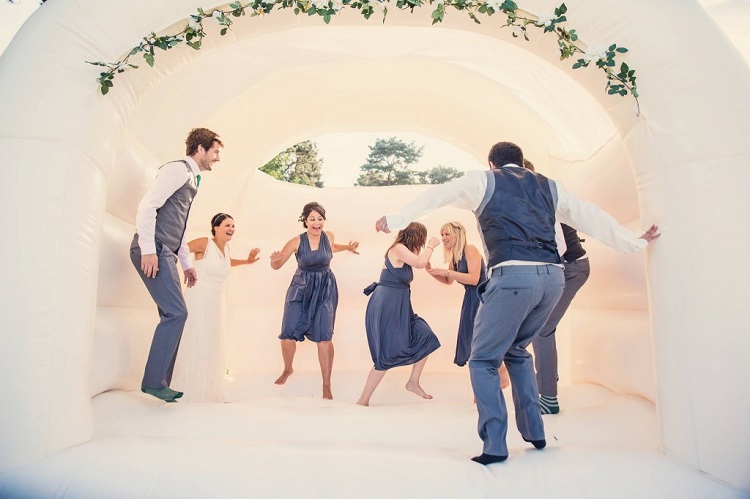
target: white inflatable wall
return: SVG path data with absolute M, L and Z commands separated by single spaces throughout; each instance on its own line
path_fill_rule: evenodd
M 414 131 L 449 141 L 474 155 L 481 169 L 489 146 L 500 139 L 518 142 L 539 169 L 603 206 L 635 231 L 657 222 L 665 235 L 644 254 L 625 257 L 588 240 L 594 273 L 565 322 L 570 340 L 561 347 L 572 380 L 599 382 L 618 392 L 638 394 L 657 402 L 664 450 L 677 460 L 739 487 L 750 488 L 750 431 L 745 420 L 750 409 L 743 381 L 750 359 L 747 307 L 741 302 L 749 272 L 741 262 L 748 243 L 746 185 L 750 126 L 750 74 L 745 63 L 697 5 L 673 1 L 648 2 L 568 1 L 570 24 L 591 43 L 617 43 L 631 49 L 626 60 L 638 70 L 643 115 L 636 118 L 634 100 L 606 96 L 602 75 L 595 71 L 572 71 L 558 61 L 555 42 L 537 34 L 529 44 L 515 40 L 490 20 L 479 26 L 451 11 L 442 26 L 430 27 L 429 11 L 391 12 L 385 25 L 347 11 L 327 26 L 319 19 L 282 12 L 237 22 L 227 37 L 212 33 L 198 52 L 183 47 L 158 55 L 157 64 L 119 76 L 109 96 L 100 96 L 94 80 L 98 71 L 82 60 L 116 60 L 146 33 L 179 24 L 204 1 L 120 2 L 60 0 L 46 4 L 30 19 L 0 60 L 0 146 L 7 166 L 0 201 L 5 242 L 0 251 L 6 266 L 0 290 L 0 388 L 8 403 L 0 415 L 0 472 L 33 461 L 92 437 L 91 396 L 108 389 L 136 389 L 155 318 L 153 306 L 127 259 L 135 209 L 160 164 L 181 155 L 187 130 L 204 125 L 219 132 L 227 145 L 222 162 L 206 177 L 191 214 L 189 235 L 205 235 L 210 216 L 219 211 L 232 212 L 238 224 L 235 252 L 259 245 L 265 257 L 302 229 L 295 221 L 303 204 L 314 199 L 327 206 L 330 229 L 340 238 L 361 240 L 362 256 L 338 255 L 334 261 L 342 296 L 336 339 L 338 369 L 365 369 L 370 363 L 363 332 L 364 286 L 375 279 L 390 238 L 373 232 L 374 219 L 416 195 L 423 187 L 319 190 L 274 182 L 255 169 L 290 144 L 330 131 Z M 233 369 L 238 373 L 278 369 L 276 333 L 291 267 L 273 273 L 264 261 L 235 271 L 228 284 Z M 444 324 L 443 348 L 430 368 L 449 365 L 456 317 L 457 288 L 439 287 L 422 274 L 414 285 L 415 310 Z M 469 214 L 444 208 L 423 220 L 433 233 L 449 218 L 475 227 Z M 538 14 L 553 9 L 553 1 L 530 1 L 521 6 Z

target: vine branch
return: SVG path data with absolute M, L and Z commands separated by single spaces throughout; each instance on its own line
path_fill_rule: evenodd
M 514 0 L 391 0 L 255 0 L 250 2 L 234 1 L 225 7 L 208 10 L 198 8 L 196 13 L 188 16 L 187 23 L 182 30 L 174 34 L 158 35 L 154 32 L 149 33 L 121 59 L 113 63 L 97 61 L 86 63 L 105 68 L 97 79 L 102 94 L 106 95 L 113 86 L 115 75 L 140 67 L 130 62 L 130 58 L 140 54 L 148 65 L 154 67 L 157 50 L 169 50 L 183 43 L 195 50 L 200 50 L 203 39 L 207 35 L 202 24 L 206 21 L 216 22 L 220 28 L 220 35 L 224 36 L 230 31 L 235 19 L 244 16 L 254 17 L 269 14 L 275 9 L 292 9 L 296 15 L 320 16 L 326 24 L 344 8 L 356 9 L 367 20 L 376 13 L 382 14 L 384 23 L 390 7 L 411 11 L 426 4 L 434 7 L 431 16 L 433 25 L 443 21 L 448 7 L 466 14 L 479 25 L 481 16 L 505 15 L 506 19 L 501 28 L 511 28 L 513 37 L 529 41 L 529 30 L 534 29 L 557 36 L 561 61 L 577 57 L 572 69 L 587 68 L 592 64 L 606 74 L 606 90 L 608 94 L 624 96 L 632 95 L 636 102 L 638 117 L 640 113 L 635 71 L 624 62 L 617 65 L 616 56 L 629 52 L 627 48 L 612 44 L 607 47 L 593 45 L 584 48 L 578 44 L 579 37 L 575 29 L 565 28 L 567 8 L 564 2 L 552 12 L 535 16 L 519 9 Z

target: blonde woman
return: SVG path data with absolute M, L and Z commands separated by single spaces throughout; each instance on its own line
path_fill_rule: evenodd
M 437 281 L 449 285 L 456 281 L 464 286 L 465 291 L 461 311 L 454 363 L 459 366 L 464 366 L 467 362 L 471 353 L 471 344 L 473 336 L 474 321 L 480 303 L 477 291 L 477 285 L 486 279 L 486 268 L 484 260 L 479 250 L 473 245 L 467 244 L 466 228 L 459 222 L 453 221 L 443 225 L 440 231 L 443 247 L 444 261 L 449 264 L 449 269 L 432 268 L 428 262 L 426 269 Z M 501 364 L 499 371 L 501 380 L 501 388 L 506 388 L 509 383 L 509 377 L 505 365 Z

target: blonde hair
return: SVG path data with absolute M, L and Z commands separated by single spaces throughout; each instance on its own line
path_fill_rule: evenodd
M 466 228 L 459 222 L 454 221 L 444 224 L 439 231 L 447 233 L 456 238 L 456 242 L 453 247 L 449 249 L 444 247 L 443 251 L 444 255 L 444 262 L 453 262 L 454 267 L 456 269 L 467 244 L 466 237 Z

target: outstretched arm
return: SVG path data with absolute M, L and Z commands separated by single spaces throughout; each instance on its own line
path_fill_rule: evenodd
M 476 247 L 472 245 L 467 245 L 465 251 L 467 262 L 468 272 L 466 273 L 456 271 L 451 262 L 451 269 L 434 269 L 429 273 L 438 279 L 438 276 L 444 278 L 447 284 L 451 284 L 454 280 L 460 283 L 474 286 L 478 284 L 481 272 L 481 255 Z
M 426 248 L 418 255 L 416 255 L 409 250 L 404 245 L 400 244 L 395 245 L 388 253 L 391 254 L 396 258 L 414 268 L 424 268 L 427 264 L 435 248 L 440 244 L 438 239 L 436 237 L 432 237 L 428 243 Z
M 447 285 L 452 284 L 453 281 L 449 279 L 446 275 L 449 271 L 453 270 L 453 261 L 449 265 L 449 269 L 432 268 L 431 264 L 428 262 L 425 267 L 426 271 L 434 278 L 439 282 Z
M 620 252 L 628 254 L 643 250 L 650 242 L 659 237 L 658 228 L 654 225 L 639 238 L 631 231 L 621 225 L 612 216 L 595 204 L 581 199 L 566 189 L 562 183 L 550 180 L 550 185 L 555 187 L 557 195 L 557 201 L 556 214 L 560 222 L 570 225 Z
M 237 266 L 246 264 L 250 264 L 254 263 L 260 259 L 256 256 L 259 254 L 260 250 L 259 248 L 253 248 L 249 253 L 248 258 L 244 260 L 240 259 L 231 259 L 231 266 Z
M 434 186 L 418 195 L 415 199 L 402 207 L 399 213 L 385 216 L 377 220 L 375 225 L 376 231 L 388 232 L 404 228 L 412 221 L 443 206 L 448 205 L 474 211 L 478 208 L 485 194 L 487 182 L 486 172 L 477 170 L 468 172 L 463 176 L 444 184 Z
M 273 269 L 277 270 L 283 266 L 293 253 L 297 251 L 300 241 L 299 235 L 289 240 L 281 251 L 274 251 L 270 256 L 270 264 Z
M 335 243 L 335 237 L 333 233 L 326 231 L 326 234 L 331 242 L 332 252 L 350 251 L 355 254 L 359 254 L 357 250 L 359 243 L 356 241 L 351 241 L 347 244 L 339 244 Z

